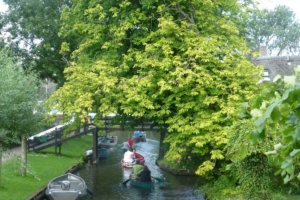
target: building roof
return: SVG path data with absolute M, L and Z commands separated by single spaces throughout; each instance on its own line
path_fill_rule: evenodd
M 256 64 L 261 65 L 264 67 L 265 71 L 268 71 L 270 79 L 273 80 L 276 75 L 289 76 L 294 74 L 294 68 L 299 65 L 300 65 L 300 56 L 262 56 L 252 60 L 253 63 Z

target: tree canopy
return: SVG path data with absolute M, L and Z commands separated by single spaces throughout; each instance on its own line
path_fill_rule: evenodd
M 263 46 L 267 48 L 269 54 L 276 53 L 274 54 L 280 55 L 284 51 L 291 54 L 298 53 L 299 49 L 300 41 L 300 24 L 296 18 L 295 13 L 289 8 L 285 6 L 281 5 L 274 8 L 274 10 L 269 10 L 265 9 L 261 10 L 256 9 L 251 12 L 250 16 L 247 21 L 248 37 L 248 41 L 251 47 L 255 50 L 259 50 L 260 47 Z
M 1 58 L 0 61 L 0 92 L 1 90 L 0 107 L 1 110 L 0 115 L 0 126 L 1 128 L 12 132 L 16 134 L 29 134 L 32 128 L 35 121 L 34 112 L 33 112 L 37 105 L 39 88 L 38 81 L 35 75 L 24 71 L 21 66 L 21 62 L 9 56 L 6 50 L 1 50 L 0 53 Z
M 27 149 L 26 140 L 27 136 L 31 134 L 38 124 L 40 117 L 41 116 L 33 111 L 37 111 L 39 88 L 37 77 L 29 71 L 25 72 L 22 68 L 20 60 L 12 58 L 8 50 L 2 49 L 0 52 L 0 123 L 0 154 L 1 156 L 3 146 L 7 145 L 8 141 L 14 138 L 22 138 L 22 150 L 23 148 L 21 171 L 22 175 L 25 175 L 26 171 L 26 155 Z
M 228 128 L 235 119 L 237 109 L 241 103 L 250 99 L 255 95 L 256 83 L 259 79 L 258 70 L 244 56 L 249 52 L 237 27 L 238 16 L 242 14 L 242 5 L 234 0 L 202 1 L 195 0 L 191 1 L 180 0 L 170 1 L 150 1 L 146 0 L 138 1 L 131 0 L 91 1 L 76 0 L 70 9 L 66 9 L 62 16 L 62 28 L 59 34 L 68 41 L 71 37 L 76 38 L 78 48 L 72 52 L 73 60 L 72 66 L 66 70 L 66 84 L 52 96 L 50 102 L 68 115 L 77 115 L 83 118 L 91 111 L 95 111 L 101 115 L 113 112 L 138 117 L 145 117 L 165 126 L 169 132 L 166 141 L 169 145 L 169 150 L 165 157 L 170 161 L 191 169 L 198 174 L 202 175 L 216 167 L 218 162 L 225 159 L 223 149 L 228 140 Z M 62 46 L 62 51 L 70 52 L 69 45 L 66 41 Z
M 67 66 L 69 58 L 67 54 L 60 54 L 61 39 L 58 35 L 60 27 L 60 18 L 63 8 L 70 5 L 72 1 L 66 0 L 63 1 L 59 0 L 50 0 L 52 1 L 44 0 L 3 0 L 8 6 L 8 11 L 4 14 L 2 24 L 2 31 L 4 31 L 8 37 L 8 44 L 14 49 L 18 56 L 23 58 L 24 69 L 30 65 L 40 74 L 41 78 L 50 78 L 60 84 L 62 84 L 64 80 L 63 75 L 63 69 Z

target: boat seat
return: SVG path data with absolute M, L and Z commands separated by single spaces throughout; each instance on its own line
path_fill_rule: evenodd
M 61 189 L 62 185 L 61 187 L 61 184 L 52 184 L 51 187 L 51 189 Z
M 71 181 L 65 180 L 66 181 L 61 181 L 61 186 L 62 190 L 70 190 L 72 188 L 71 185 Z
M 60 189 L 56 190 L 52 190 L 48 193 L 51 195 L 53 199 L 58 200 L 74 199 L 75 199 L 79 196 L 79 192 L 77 191 L 71 190 L 67 191 L 63 191 Z

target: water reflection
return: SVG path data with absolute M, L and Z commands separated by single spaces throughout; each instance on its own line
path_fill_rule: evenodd
M 117 135 L 119 144 L 115 147 L 110 149 L 108 158 L 100 161 L 98 165 L 86 165 L 84 169 L 79 172 L 80 176 L 85 179 L 87 184 L 94 193 L 93 199 L 102 200 L 133 200 L 137 199 L 150 200 L 197 200 L 204 200 L 203 196 L 200 194 L 196 194 L 195 190 L 198 186 L 197 181 L 194 177 L 179 177 L 163 172 L 155 163 L 158 153 L 159 142 L 158 141 L 158 135 L 150 132 L 147 133 L 147 142 L 138 143 L 136 147 L 138 153 L 142 154 L 145 158 L 145 163 L 151 171 L 152 176 L 157 177 L 165 177 L 168 183 L 160 184 L 155 184 L 154 190 L 145 190 L 132 187 L 128 183 L 126 188 L 122 183 L 123 181 L 128 179 L 131 169 L 123 169 L 120 164 L 123 154 L 121 150 L 121 144 L 128 139 L 128 133 L 120 132 L 115 132 L 110 135 Z M 86 197 L 86 200 L 92 198 Z

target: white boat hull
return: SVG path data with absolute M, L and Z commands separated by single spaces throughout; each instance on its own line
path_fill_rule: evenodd
M 87 187 L 85 181 L 80 177 L 70 173 L 66 174 L 55 178 L 49 182 L 47 187 L 46 194 L 52 198 L 54 200 L 75 200 L 79 197 L 81 196 L 85 196 L 87 193 Z

